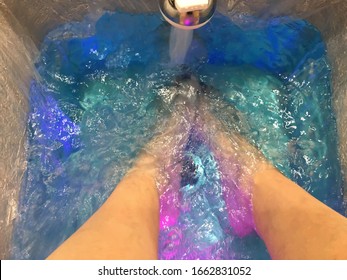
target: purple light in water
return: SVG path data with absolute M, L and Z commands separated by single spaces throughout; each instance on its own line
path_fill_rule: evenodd
M 59 149 L 59 146 L 63 152 L 60 156 L 60 161 L 63 158 L 67 158 L 76 147 L 76 145 L 79 141 L 80 127 L 71 120 L 61 109 L 58 103 L 45 88 L 36 82 L 33 82 L 31 89 L 31 101 L 32 111 L 30 119 L 34 130 L 35 140 L 43 146 L 50 147 L 50 151 L 47 156 L 50 158 L 49 163 L 51 168 L 55 167 L 50 160 L 54 160 L 53 152 Z
M 172 227 L 176 225 L 178 221 L 180 212 L 177 203 L 178 197 L 178 193 L 172 190 L 169 190 L 168 192 L 160 196 L 160 229 L 163 230 Z
M 161 171 L 168 176 L 170 183 L 165 187 L 167 188 L 165 192 L 161 194 L 160 199 L 160 228 L 163 230 L 171 227 L 177 224 L 180 214 L 180 206 L 181 196 L 179 191 L 180 187 L 181 180 L 180 175 L 173 169 L 169 168 L 165 168 Z

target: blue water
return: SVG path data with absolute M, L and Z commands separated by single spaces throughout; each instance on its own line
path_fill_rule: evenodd
M 158 15 L 132 15 L 121 13 L 106 13 L 96 22 L 69 23 L 49 33 L 43 43 L 36 67 L 42 79 L 32 81 L 30 96 L 30 111 L 28 123 L 28 167 L 21 191 L 19 214 L 15 224 L 13 243 L 13 259 L 43 259 L 76 230 L 102 205 L 131 165 L 138 152 L 154 134 L 156 124 L 162 117 L 163 92 L 171 86 L 177 75 L 188 72 L 194 75 L 242 114 L 246 121 L 240 124 L 245 136 L 260 148 L 267 158 L 285 174 L 323 202 L 338 211 L 342 212 L 342 179 L 338 157 L 336 124 L 331 103 L 331 70 L 326 54 L 326 47 L 318 30 L 303 20 L 272 20 L 258 28 L 241 29 L 224 16 L 216 15 L 208 25 L 196 31 L 184 67 L 169 68 L 169 42 L 170 26 Z M 268 259 L 269 255 L 261 239 L 254 233 L 243 238 L 238 238 L 228 223 L 222 195 L 217 163 L 206 144 L 192 138 L 186 149 L 186 160 L 183 167 L 181 189 L 183 199 L 178 225 L 160 232 L 159 257 L 165 259 Z M 229 118 L 227 113 L 219 112 L 220 118 Z

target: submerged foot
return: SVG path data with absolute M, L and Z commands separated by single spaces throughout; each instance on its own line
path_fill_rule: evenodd
M 156 127 L 156 135 L 144 148 L 137 162 L 136 166 L 150 171 L 156 179 L 158 191 L 160 198 L 160 206 L 161 216 L 160 227 L 163 229 L 170 227 L 177 223 L 180 206 L 180 194 L 179 190 L 181 181 L 181 174 L 185 148 L 189 139 L 192 126 L 195 121 L 195 114 L 196 110 L 195 106 L 196 95 L 191 81 L 184 81 L 171 89 L 172 101 L 166 105 L 167 117 L 161 120 Z
M 218 162 L 221 176 L 223 195 L 226 204 L 230 224 L 235 232 L 240 236 L 248 235 L 254 228 L 253 210 L 252 201 L 253 175 L 257 169 L 261 167 L 266 161 L 261 152 L 247 141 L 240 133 L 240 123 L 232 123 L 236 119 L 224 119 L 216 118 L 212 112 L 219 109 L 218 115 L 222 118 L 231 114 L 220 110 L 230 110 L 230 107 L 224 104 L 215 104 L 211 105 L 212 102 L 217 102 L 203 95 L 199 97 L 198 104 L 197 122 L 196 126 L 199 133 L 210 147 Z M 232 112 L 233 116 L 236 113 Z

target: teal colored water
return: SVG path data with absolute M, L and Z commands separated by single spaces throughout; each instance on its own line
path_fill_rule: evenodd
M 12 257 L 20 259 L 41 259 L 46 257 L 60 244 L 83 224 L 104 202 L 129 168 L 140 149 L 153 137 L 157 123 L 163 118 L 161 104 L 167 102 L 165 92 L 170 92 L 177 75 L 188 73 L 193 75 L 241 113 L 245 122 L 240 123 L 246 137 L 260 148 L 267 158 L 289 177 L 326 204 L 338 211 L 342 211 L 342 179 L 338 157 L 336 126 L 331 101 L 331 73 L 325 45 L 319 33 L 313 26 L 302 20 L 283 21 L 278 19 L 267 22 L 262 28 L 240 28 L 221 15 L 216 15 L 208 25 L 196 31 L 184 67 L 169 68 L 169 42 L 170 26 L 158 15 L 133 15 L 121 13 L 106 13 L 96 22 L 69 23 L 51 32 L 44 40 L 36 67 L 43 80 L 32 82 L 30 97 L 31 105 L 28 124 L 28 167 L 21 194 L 19 213 L 15 226 Z M 181 191 L 183 195 L 182 207 L 177 223 L 160 233 L 159 256 L 163 259 L 265 259 L 270 258 L 261 239 L 254 233 L 242 238 L 237 236 L 228 221 L 222 195 L 218 164 L 207 144 L 193 137 L 186 148 L 186 159 L 182 174 Z M 227 112 L 219 112 L 220 117 L 230 122 Z

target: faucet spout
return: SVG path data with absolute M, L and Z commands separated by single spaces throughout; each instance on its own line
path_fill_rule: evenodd
M 172 25 L 178 28 L 183 29 L 190 30 L 199 28 L 206 24 L 212 17 L 216 9 L 217 0 L 159 0 L 159 8 L 165 19 L 167 21 Z

